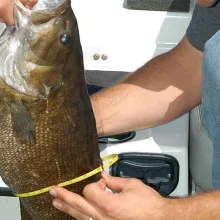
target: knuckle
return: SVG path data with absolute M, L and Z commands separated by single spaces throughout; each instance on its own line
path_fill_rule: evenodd
M 117 212 L 117 207 L 115 203 L 115 201 L 109 201 L 109 203 L 105 205 L 104 209 L 105 213 L 109 216 L 116 216 Z
M 63 205 L 62 210 L 64 212 L 69 213 L 70 211 L 70 207 L 66 205 Z
M 65 201 L 65 195 L 63 195 L 63 193 L 58 192 L 57 198 L 60 200 Z
M 76 203 L 75 202 L 74 207 L 77 211 L 82 212 L 83 211 L 83 207 L 82 204 L 78 203 Z
M 140 182 L 140 181 L 134 178 L 132 178 L 127 181 L 127 185 L 132 186 L 130 185 L 135 185 Z
M 112 208 L 111 201 L 108 202 L 110 203 L 107 203 L 104 207 L 104 211 L 108 213 L 109 212 L 113 209 Z

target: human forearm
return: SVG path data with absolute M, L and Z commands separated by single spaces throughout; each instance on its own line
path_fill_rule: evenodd
M 200 103 L 201 97 L 201 65 L 202 53 L 199 52 L 190 45 L 186 39 L 180 45 L 171 52 L 160 56 L 154 59 L 135 72 L 135 73 L 122 83 L 119 84 L 111 88 L 96 94 L 91 97 L 93 107 L 96 119 L 99 136 L 107 135 L 124 132 L 132 130 L 155 126 L 172 120 L 191 109 Z
M 209 7 L 213 6 L 216 2 L 218 0 L 197 0 L 197 4 L 198 2 L 201 6 L 205 7 Z
M 98 182 L 87 185 L 84 190 L 84 198 L 80 197 L 80 196 L 61 188 L 54 188 L 55 192 L 51 195 L 57 198 L 53 201 L 54 206 L 79 219 L 90 219 L 85 216 L 89 216 L 97 220 L 109 219 L 114 220 L 122 220 L 126 219 L 135 220 L 220 220 L 220 190 L 207 193 L 202 193 L 198 195 L 185 198 L 174 199 L 161 197 L 156 191 L 142 183 L 142 182 L 136 179 L 126 178 L 111 177 L 105 172 L 101 172 L 102 179 Z M 106 191 L 106 187 L 118 193 L 113 194 Z M 57 207 L 55 202 L 59 202 L 61 204 Z
M 166 220 L 219 220 L 220 218 L 220 190 L 216 190 L 216 191 L 209 192 L 186 198 L 176 199 L 169 199 L 169 202 L 166 210 L 166 218 L 163 219 Z

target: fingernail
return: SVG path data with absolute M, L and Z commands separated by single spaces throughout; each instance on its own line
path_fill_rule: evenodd
M 53 206 L 58 209 L 61 210 L 62 210 L 63 206 L 62 204 L 56 201 L 53 201 Z
M 53 189 L 49 189 L 51 190 L 49 192 L 51 196 L 56 197 L 57 196 L 57 192 Z
M 108 173 L 105 171 L 103 171 L 102 174 L 108 176 Z

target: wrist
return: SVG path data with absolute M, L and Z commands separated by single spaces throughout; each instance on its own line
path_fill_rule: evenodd
M 184 213 L 180 213 L 185 211 L 183 210 L 185 209 L 181 208 L 181 204 L 180 199 L 164 198 L 164 206 L 163 204 L 161 215 L 162 213 L 161 219 L 168 220 L 181 220 L 181 216 L 184 216 Z
M 157 208 L 152 212 L 154 212 L 153 216 L 155 217 L 152 219 L 162 220 L 160 219 L 167 220 L 175 220 L 177 219 L 176 216 L 177 213 L 175 213 L 178 205 L 178 201 L 177 203 L 176 199 L 170 199 L 162 197 L 158 199 L 156 204 L 154 208 Z M 179 218 L 178 220 L 180 220 Z
M 199 210 L 202 207 L 199 207 L 197 199 L 195 201 L 195 197 L 188 197 L 186 198 L 168 198 L 166 199 L 166 203 L 164 209 L 165 209 L 164 213 L 165 217 L 162 219 L 167 220 L 178 220 L 195 219 L 199 219 L 201 218 L 197 218 Z

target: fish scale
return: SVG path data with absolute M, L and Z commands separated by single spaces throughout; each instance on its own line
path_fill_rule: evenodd
M 16 193 L 27 193 L 64 182 L 75 178 L 94 170 L 102 165 L 98 144 L 98 140 L 95 119 L 87 90 L 84 72 L 83 55 L 79 35 L 78 24 L 71 7 L 70 0 L 59 0 L 59 4 L 53 7 L 49 1 L 50 10 L 42 10 L 42 5 L 32 11 L 23 7 L 18 0 L 15 0 L 15 27 L 9 27 L 0 38 L 0 50 L 5 50 L 0 56 L 0 175 L 5 183 Z M 69 220 L 74 218 L 52 207 L 52 199 L 48 192 L 40 195 L 20 199 L 22 220 Z M 66 187 L 67 189 L 82 195 L 83 189 L 86 185 L 99 179 L 101 174 L 97 174 L 89 178 Z M 51 45 L 51 56 L 40 52 Z M 49 33 L 50 38 L 44 38 L 45 32 Z M 6 57 L 12 57 L 8 62 Z M 62 36 L 68 36 L 67 40 Z

